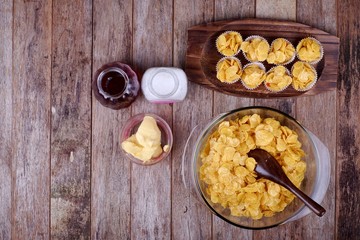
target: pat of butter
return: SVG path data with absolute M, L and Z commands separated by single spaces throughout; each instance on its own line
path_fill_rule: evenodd
M 145 162 L 153 158 L 160 156 L 163 151 L 161 144 L 161 132 L 154 118 L 150 116 L 145 116 L 136 133 L 131 136 L 123 142 L 121 145 L 124 151 L 130 154 L 136 158 L 141 160 Z M 165 148 L 167 145 L 163 147 Z

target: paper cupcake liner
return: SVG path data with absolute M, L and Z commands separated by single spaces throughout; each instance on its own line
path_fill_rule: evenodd
M 252 35 L 248 37 L 242 42 L 244 42 L 249 41 L 256 38 L 260 38 L 265 41 L 266 41 L 266 42 L 269 47 L 269 51 L 270 49 L 270 45 L 267 40 L 263 37 L 258 35 Z M 247 53 L 246 54 L 243 50 L 242 52 L 244 57 L 247 61 L 252 63 L 257 62 L 263 62 L 267 60 L 265 59 L 264 61 L 252 60 L 248 58 Z
M 224 57 L 219 60 L 216 65 L 216 73 L 217 73 L 219 68 L 219 64 L 223 61 L 229 59 L 231 60 L 232 59 L 236 61 L 238 63 L 241 70 L 241 74 L 243 72 L 243 68 L 241 62 L 237 57 L 232 56 L 230 57 Z M 223 82 L 219 79 L 216 76 L 216 79 L 222 83 L 231 84 L 232 84 L 240 80 L 240 77 L 230 82 Z
M 308 63 L 311 69 L 312 69 L 315 74 L 315 78 L 311 84 L 305 88 L 303 89 L 296 89 L 294 86 L 294 76 L 292 74 L 293 69 L 294 65 L 292 66 L 291 71 L 291 75 L 293 79 L 292 85 L 293 89 L 300 92 L 304 92 L 310 90 L 316 83 L 318 79 L 318 75 L 316 70 L 310 63 L 303 61 L 301 61 L 299 62 Z
M 266 85 L 266 77 L 264 81 L 265 82 L 263 82 L 266 89 L 271 92 L 276 93 L 282 92 L 283 91 L 289 87 L 292 83 L 293 82 L 291 82 L 283 88 L 279 90 L 274 90 L 270 88 Z M 291 73 L 288 68 L 285 67 L 286 66 L 278 65 L 281 66 L 285 68 L 286 74 L 292 78 L 292 77 Z M 267 75 L 273 71 L 274 71 L 275 68 L 279 66 L 275 66 L 273 67 L 268 71 L 267 71 L 266 75 Z
M 270 46 L 270 48 L 269 52 L 270 54 L 273 48 L 274 41 L 278 39 L 284 39 L 286 42 L 294 47 L 294 52 L 292 57 L 287 61 L 286 62 L 277 64 L 273 63 L 269 63 L 267 64 L 272 64 L 278 66 L 282 65 L 283 66 L 287 65 L 292 62 L 293 62 L 297 55 L 297 53 L 296 49 L 292 43 L 286 39 L 284 38 L 277 38 L 273 40 Z
M 266 75 L 266 69 L 264 65 L 260 62 L 251 62 L 247 64 L 243 67 L 243 73 L 247 67 L 252 65 L 256 65 L 260 67 L 260 68 L 264 70 L 264 71 Z M 242 78 L 241 77 L 241 82 L 244 87 L 248 90 L 253 90 L 257 88 L 261 85 L 263 81 L 258 84 L 258 85 L 254 87 L 250 87 L 244 82 Z
M 319 63 L 322 59 L 324 55 L 324 50 L 322 45 L 320 41 L 312 37 L 308 37 L 306 38 L 302 38 L 304 39 L 300 40 L 295 49 L 296 51 L 296 57 L 301 61 L 306 62 L 313 65 Z M 320 58 L 314 61 L 307 61 L 300 59 L 299 54 L 298 56 L 298 51 L 296 50 L 298 45 L 304 40 L 306 39 L 310 39 L 313 40 L 319 44 L 320 48 Z
M 243 38 L 241 34 L 237 31 L 236 31 L 228 30 L 230 31 L 226 31 L 221 34 L 217 37 L 216 42 L 215 41 L 216 48 L 218 52 L 219 53 L 223 56 L 228 57 L 232 57 L 238 55 L 241 50 L 241 42 L 238 50 L 235 54 L 234 54 L 230 56 L 227 56 L 220 52 L 218 46 L 218 40 L 220 36 L 231 32 L 235 32 L 235 33 L 239 34 L 242 41 L 243 43 Z

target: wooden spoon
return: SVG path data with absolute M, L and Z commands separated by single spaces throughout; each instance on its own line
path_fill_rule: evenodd
M 249 152 L 247 156 L 254 158 L 257 163 L 255 169 L 255 171 L 259 177 L 262 177 L 272 181 L 286 188 L 299 198 L 300 200 L 304 202 L 306 206 L 310 208 L 314 213 L 321 217 L 325 214 L 326 210 L 320 205 L 313 200 L 296 187 L 289 179 L 283 171 L 281 166 L 273 156 L 266 151 L 261 149 L 254 149 Z

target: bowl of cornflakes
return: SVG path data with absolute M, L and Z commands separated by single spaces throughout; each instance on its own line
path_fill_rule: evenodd
M 280 111 L 265 107 L 248 107 L 234 110 L 220 115 L 208 122 L 200 124 L 194 128 L 188 140 L 184 151 L 182 169 L 184 183 L 195 197 L 201 202 L 214 214 L 227 222 L 239 227 L 250 229 L 265 229 L 296 220 L 310 213 L 310 211 L 304 204 L 285 188 L 266 179 L 258 178 L 254 170 L 256 161 L 246 155 L 251 149 L 260 148 L 266 150 L 279 162 L 289 179 L 305 193 L 319 203 L 323 200 L 330 180 L 330 164 L 329 151 L 321 141 L 292 117 Z

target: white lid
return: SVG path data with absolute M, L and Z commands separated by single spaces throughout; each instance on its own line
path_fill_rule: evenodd
M 152 102 L 160 103 L 164 103 L 181 101 L 185 98 L 187 91 L 187 78 L 185 73 L 182 69 L 173 67 L 154 67 L 146 70 L 142 78 L 141 84 L 141 88 L 144 95 L 146 99 Z
M 164 69 L 160 69 L 157 71 L 155 73 L 150 80 L 148 86 L 151 93 L 156 96 L 161 98 L 165 98 L 169 97 L 175 93 L 178 88 L 179 82 L 177 76 L 170 71 L 163 68 Z

